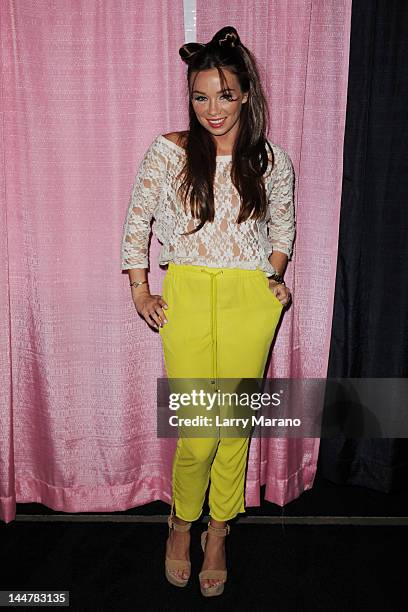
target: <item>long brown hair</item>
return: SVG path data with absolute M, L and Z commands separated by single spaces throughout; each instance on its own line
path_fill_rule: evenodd
M 218 31 L 209 43 L 187 43 L 179 49 L 179 54 L 188 67 L 187 74 L 187 87 L 189 102 L 189 130 L 185 137 L 184 147 L 186 151 L 185 163 L 178 176 L 182 180 L 178 189 L 178 194 L 182 200 L 186 211 L 189 203 L 192 217 L 200 220 L 199 226 L 184 234 L 191 234 L 200 230 L 207 221 L 213 221 L 215 212 L 213 186 L 216 168 L 216 147 L 212 136 L 198 121 L 192 103 L 191 94 L 194 84 L 190 87 L 192 73 L 216 67 L 223 90 L 229 90 L 222 67 L 224 67 L 236 75 L 241 89 L 244 93 L 249 92 L 247 102 L 241 106 L 239 129 L 232 153 L 231 179 L 241 198 L 241 208 L 236 223 L 245 222 L 252 214 L 253 219 L 264 219 L 268 204 L 263 176 L 268 168 L 269 161 L 266 145 L 270 150 L 273 169 L 274 155 L 265 135 L 269 124 L 269 112 L 255 57 L 241 42 L 235 27 L 227 26 Z

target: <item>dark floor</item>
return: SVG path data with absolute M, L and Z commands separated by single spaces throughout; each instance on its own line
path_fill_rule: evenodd
M 245 517 L 279 517 L 278 524 L 246 524 L 242 519 L 231 522 L 231 534 L 227 539 L 228 582 L 222 597 L 205 600 L 199 591 L 198 578 L 202 560 L 199 538 L 204 523 L 193 523 L 191 557 L 193 574 L 189 585 L 183 590 L 168 584 L 164 577 L 164 549 L 167 532 L 165 521 L 170 506 L 159 501 L 123 512 L 109 514 L 119 520 L 128 517 L 162 515 L 163 523 L 106 522 L 101 515 L 90 513 L 75 515 L 56 512 L 39 504 L 18 504 L 17 520 L 8 524 L 0 523 L 2 570 L 0 574 L 0 590 L 70 590 L 70 610 L 81 611 L 188 610 L 227 607 L 226 609 L 281 612 L 292 611 L 408 611 L 407 562 L 408 526 L 402 526 L 408 515 L 408 489 L 387 494 L 361 487 L 337 485 L 317 475 L 313 488 L 283 508 L 265 501 L 257 508 L 249 508 Z M 360 526 L 356 517 L 384 517 L 386 522 L 394 518 L 394 526 Z M 350 525 L 318 525 L 318 517 L 353 517 Z M 308 525 L 285 523 L 285 517 L 308 517 Z M 52 519 L 59 515 L 59 522 L 44 522 L 44 515 Z M 72 522 L 84 516 L 91 522 Z
M 234 525 L 227 540 L 228 580 L 224 594 L 216 599 L 204 600 L 199 591 L 197 574 L 200 570 L 202 555 L 199 543 L 200 524 L 193 524 L 191 556 L 193 572 L 191 583 L 183 590 L 166 583 L 163 571 L 164 546 L 167 530 L 165 524 L 50 523 L 16 522 L 0 526 L 3 565 L 0 580 L 0 590 L 70 590 L 70 608 L 76 611 L 162 610 L 219 609 L 227 604 L 236 610 L 315 611 L 378 610 L 402 612 L 408 610 L 406 556 L 408 540 L 408 527 L 305 526 L 289 525 Z

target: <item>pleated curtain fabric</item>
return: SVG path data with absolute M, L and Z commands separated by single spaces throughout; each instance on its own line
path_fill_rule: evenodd
M 176 440 L 156 438 L 156 402 L 157 378 L 165 375 L 160 339 L 137 314 L 131 299 L 128 275 L 121 271 L 120 252 L 124 220 L 136 171 L 148 145 L 157 134 L 182 128 L 187 122 L 183 65 L 177 53 L 184 40 L 183 5 L 182 0 L 54 2 L 40 2 L 5 0 L 0 4 L 2 98 L 1 146 L 0 277 L 0 367 L 0 517 L 7 522 L 15 517 L 16 503 L 37 502 L 60 512 L 106 512 L 129 509 L 159 499 L 171 501 L 171 463 Z M 159 294 L 164 271 L 157 266 L 158 242 L 151 239 L 151 291 Z

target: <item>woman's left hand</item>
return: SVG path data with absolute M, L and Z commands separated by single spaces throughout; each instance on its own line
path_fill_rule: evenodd
M 288 287 L 281 283 L 277 283 L 277 282 L 273 280 L 269 280 L 269 286 L 270 290 L 274 292 L 275 295 L 279 300 L 284 307 L 289 305 L 291 298 L 291 293 Z

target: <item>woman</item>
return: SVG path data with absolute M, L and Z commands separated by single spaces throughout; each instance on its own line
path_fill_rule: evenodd
M 291 295 L 282 278 L 291 255 L 295 231 L 293 196 L 293 170 L 290 158 L 284 149 L 265 138 L 268 110 L 254 56 L 242 43 L 234 27 L 224 27 L 207 44 L 187 43 L 178 52 L 188 67 L 189 131 L 156 136 L 143 158 L 134 185 L 124 228 L 122 247 L 122 269 L 129 270 L 133 300 L 137 311 L 151 327 L 160 331 L 168 378 L 205 378 L 215 392 L 222 378 L 262 378 L 268 354 L 283 308 L 288 305 Z M 222 593 L 226 579 L 225 537 L 229 532 L 228 521 L 244 511 L 244 491 L 249 437 L 184 437 L 179 435 L 172 470 L 173 495 L 166 546 L 165 576 L 173 585 L 186 586 L 190 575 L 189 547 L 191 522 L 199 519 L 209 482 L 210 521 L 201 541 L 205 557 L 199 577 L 202 595 L 213 596 Z M 150 295 L 147 278 L 150 220 L 156 219 L 155 235 L 163 243 L 159 264 L 168 264 L 162 295 Z

